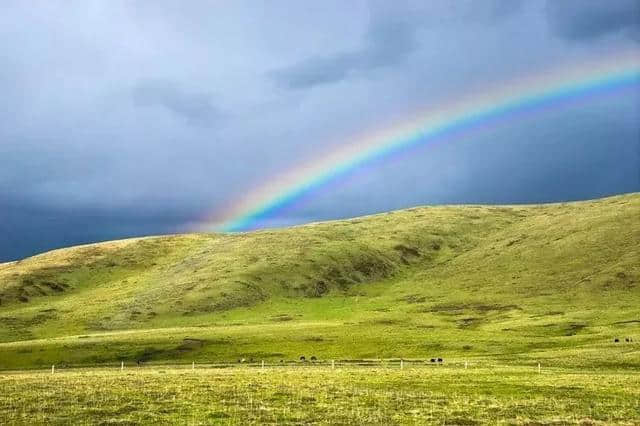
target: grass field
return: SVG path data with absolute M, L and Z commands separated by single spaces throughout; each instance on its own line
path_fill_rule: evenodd
M 347 220 L 241 234 L 191 234 L 124 240 L 58 250 L 0 266 L 0 365 L 2 388 L 0 417 L 18 421 L 47 416 L 60 422 L 77 417 L 92 422 L 99 418 L 133 421 L 212 421 L 344 422 L 355 417 L 369 423 L 469 422 L 494 423 L 496 419 L 512 419 L 515 423 L 566 421 L 639 422 L 637 389 L 640 360 L 640 193 L 591 201 L 533 206 L 466 206 L 424 207 Z M 446 367 L 425 366 L 400 372 L 394 366 L 330 371 L 325 367 L 299 368 L 301 355 L 308 360 L 413 359 L 444 358 Z M 192 364 L 233 363 L 236 369 L 183 371 Z M 264 372 L 246 367 L 241 361 L 281 365 Z M 81 370 L 87 367 L 118 367 L 122 361 L 128 366 L 125 375 L 115 370 Z M 54 376 L 37 371 L 53 364 L 60 370 Z M 477 368 L 463 372 L 458 366 L 465 359 Z M 543 375 L 534 373 L 538 362 L 544 366 Z
M 395 364 L 383 368 L 331 367 L 239 367 L 226 369 L 154 367 L 120 369 L 83 370 L 55 372 L 24 372 L 0 374 L 0 413 L 6 423 L 36 423 L 59 424 L 107 423 L 124 424 L 147 423 L 215 424 L 453 424 L 461 425 L 484 424 L 638 424 L 640 420 L 640 372 L 624 372 L 546 368 L 539 374 L 534 367 L 505 367 L 472 365 L 466 371 L 461 364 L 440 366 L 407 366 L 402 370 Z

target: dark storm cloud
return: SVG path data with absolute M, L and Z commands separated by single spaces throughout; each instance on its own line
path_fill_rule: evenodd
M 131 237 L 172 233 L 183 231 L 178 225 L 196 218 L 177 212 L 142 212 L 136 209 L 122 210 L 86 209 L 65 209 L 28 205 L 10 200 L 0 200 L 0 206 L 3 210 L 0 216 L 0 234 L 2 238 L 0 245 L 0 261 L 22 258 L 32 254 L 66 246 Z
M 540 126 L 536 116 L 498 130 L 481 132 L 471 137 L 463 135 L 441 143 L 427 144 L 373 170 L 366 168 L 351 178 L 332 186 L 298 209 L 296 219 L 301 223 L 320 217 L 340 218 L 398 209 L 423 204 L 456 204 L 465 203 L 500 204 L 551 202 L 596 198 L 622 192 L 640 191 L 640 128 L 632 118 L 639 113 L 637 95 L 624 99 L 614 99 L 596 102 L 590 111 L 558 110 L 546 118 L 546 126 Z M 340 204 L 341 210 L 331 209 L 335 204 Z
M 640 3 L 636 0 L 547 0 L 546 13 L 550 26 L 559 36 L 572 40 L 589 40 L 597 38 L 613 33 L 623 33 L 637 39 L 640 34 Z
M 211 95 L 206 93 L 190 92 L 180 88 L 174 83 L 165 81 L 148 80 L 137 83 L 132 93 L 135 104 L 142 107 L 155 106 L 160 106 L 185 119 L 189 122 L 198 125 L 212 125 L 221 115 L 219 111 L 214 107 Z

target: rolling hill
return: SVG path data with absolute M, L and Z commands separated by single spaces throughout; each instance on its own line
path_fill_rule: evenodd
M 589 201 L 558 204 L 518 206 L 460 206 L 422 207 L 351 219 L 281 229 L 232 234 L 191 234 L 130 239 L 56 250 L 16 262 L 0 264 L 0 369 L 79 364 L 91 365 L 120 361 L 192 362 L 250 360 L 292 360 L 304 355 L 321 359 L 404 358 L 486 359 L 509 363 L 543 362 L 564 365 L 640 368 L 640 193 Z

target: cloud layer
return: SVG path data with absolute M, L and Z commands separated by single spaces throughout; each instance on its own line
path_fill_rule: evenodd
M 365 133 L 384 128 L 422 108 L 432 108 L 514 78 L 597 58 L 615 51 L 638 49 L 638 2 L 629 0 L 524 2 L 511 0 L 302 2 L 191 2 L 59 1 L 28 3 L 10 0 L 0 5 L 0 191 L 0 261 L 18 258 L 54 247 L 126 236 L 186 231 L 284 170 L 307 163 Z M 274 219 L 276 226 L 430 203 L 549 201 L 591 197 L 640 189 L 638 93 L 602 99 L 520 123 L 506 124 L 491 134 L 415 152 L 411 156 L 382 165 L 325 190 L 314 199 Z
M 640 3 L 635 0 L 618 0 L 605 2 L 597 0 L 563 0 L 561 1 L 548 1 L 546 10 L 550 24 L 554 31 L 561 36 L 573 40 L 583 40 L 587 41 L 608 35 L 618 33 L 630 36 L 637 39 L 640 34 Z
M 210 94 L 199 92 L 187 92 L 180 88 L 170 82 L 162 81 L 141 81 L 135 87 L 132 93 L 135 104 L 142 107 L 161 107 L 185 119 L 187 122 L 199 125 L 213 125 L 220 114 L 215 108 Z

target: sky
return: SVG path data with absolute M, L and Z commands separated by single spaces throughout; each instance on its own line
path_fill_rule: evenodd
M 420 109 L 431 109 L 517 78 L 603 58 L 620 51 L 640 53 L 640 3 L 635 0 L 556 0 L 304 1 L 160 1 L 95 0 L 41 1 L 3 0 L 0 7 L 0 263 L 58 247 L 119 238 L 201 230 L 205 224 L 259 186 L 269 185 L 271 178 L 351 142 L 355 135 L 393 124 Z M 518 120 L 381 163 L 334 184 L 260 226 L 281 226 L 361 215 L 419 205 L 471 203 L 530 203 L 586 199 L 640 190 L 640 93 L 636 90 L 606 96 Z

